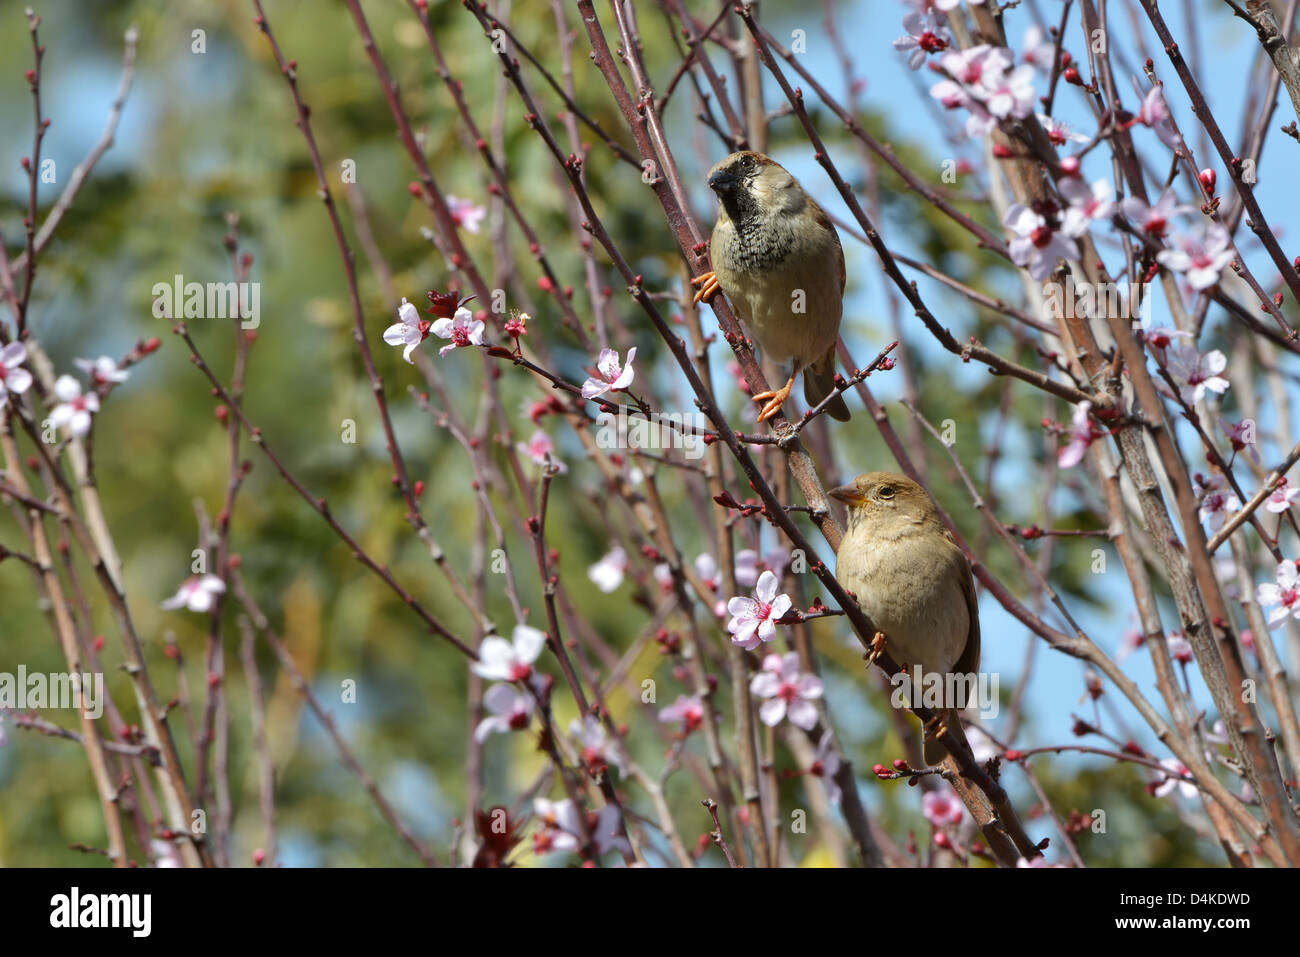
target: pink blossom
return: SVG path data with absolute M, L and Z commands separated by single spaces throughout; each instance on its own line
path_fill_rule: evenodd
M 1289 510 L 1293 505 L 1296 499 L 1300 497 L 1300 489 L 1289 486 L 1285 478 L 1280 478 L 1277 486 L 1270 496 L 1265 500 L 1265 508 L 1272 513 L 1280 514 Z
M 1197 786 L 1190 777 L 1190 773 L 1186 767 L 1174 759 L 1167 759 L 1160 762 L 1170 773 L 1152 792 L 1155 797 L 1162 798 L 1172 793 L 1177 787 L 1184 798 L 1195 799 L 1199 793 Z
M 1191 644 L 1181 632 L 1172 632 L 1167 639 L 1167 644 L 1170 655 L 1176 661 L 1183 664 L 1188 664 L 1195 660 Z
M 588 576 L 601 592 L 608 594 L 616 590 L 623 583 L 628 564 L 628 556 L 622 547 L 616 545 L 605 555 L 588 569 Z
M 1090 227 L 1093 220 L 1109 220 L 1114 214 L 1116 207 L 1113 190 L 1109 180 L 1102 178 L 1095 181 L 1090 188 L 1078 179 L 1063 179 L 1059 185 L 1060 193 L 1070 204 L 1062 215 L 1062 232 L 1069 236 L 1076 237 L 1083 235 Z
M 386 329 L 383 334 L 384 343 L 394 346 L 405 346 L 403 357 L 408 363 L 412 362 L 411 355 L 415 348 L 419 346 L 428 335 L 432 322 L 421 318 L 415 306 L 411 304 L 403 297 L 398 313 L 399 321 Z
M 1092 442 L 1101 435 L 1094 427 L 1089 415 L 1092 404 L 1086 401 L 1075 405 L 1070 432 L 1070 442 L 1058 452 L 1058 467 L 1069 468 L 1076 466 L 1083 458 Z
M 733 643 L 747 650 L 752 650 L 762 642 L 772 641 L 775 636 L 775 621 L 783 616 L 791 607 L 792 601 L 786 594 L 777 595 L 778 579 L 771 571 L 764 571 L 757 581 L 754 598 L 732 597 L 727 604 L 727 611 L 732 617 L 726 627 L 732 638 Z
M 1060 147 L 1065 145 L 1069 142 L 1087 142 L 1090 137 L 1073 131 L 1069 125 L 1044 114 L 1036 115 L 1053 145 Z
M 931 791 L 924 794 L 922 801 L 923 814 L 932 826 L 939 829 L 960 824 L 964 816 L 964 810 L 962 804 L 953 794 L 943 791 Z
M 1030 25 L 1026 30 L 1023 37 L 1021 58 L 1025 62 L 1033 65 L 1050 74 L 1054 66 L 1056 53 L 1056 44 L 1044 31 L 1040 26 Z
M 1180 149 L 1180 138 L 1173 128 L 1171 115 L 1160 84 L 1154 85 L 1144 96 L 1137 76 L 1132 78 L 1135 91 L 1143 101 L 1135 122 L 1152 128 L 1162 142 L 1172 150 Z
M 462 199 L 448 193 L 446 199 L 447 205 L 454 222 L 459 226 L 463 226 L 469 233 L 476 234 L 480 231 L 480 225 L 486 215 L 486 208 L 467 199 Z
M 908 61 L 910 69 L 917 70 L 922 66 L 928 54 L 940 52 L 951 46 L 951 37 L 933 14 L 924 14 L 914 11 L 904 16 L 903 25 L 906 35 L 893 41 L 893 48 L 901 52 L 910 51 Z
M 1063 259 L 1078 260 L 1080 253 L 1075 241 L 1060 234 L 1048 222 L 1045 217 L 1026 206 L 1016 203 L 1008 211 L 1002 223 L 1016 235 L 1009 243 L 1010 258 L 1018 265 L 1027 266 L 1032 277 L 1040 281 L 1047 278 L 1056 268 L 1059 261 Z
M 1262 583 L 1257 586 L 1256 599 L 1260 606 L 1266 608 L 1277 605 L 1269 615 L 1267 620 L 1270 630 L 1279 626 L 1289 615 L 1300 620 L 1300 575 L 1294 561 L 1282 561 L 1277 567 L 1275 583 Z
M 535 628 L 518 623 L 514 628 L 510 642 L 497 635 L 489 635 L 483 639 L 478 650 L 480 660 L 471 664 L 471 671 L 487 680 L 515 682 L 527 679 L 533 672 L 533 664 L 541 654 L 546 642 L 546 634 Z
M 27 358 L 27 351 L 25 345 L 19 342 L 12 342 L 0 349 L 0 410 L 6 406 L 8 393 L 21 394 L 29 388 L 33 380 L 30 371 L 19 367 Z
M 1000 74 L 986 70 L 981 81 L 985 91 L 984 100 L 989 113 L 1000 119 L 1011 117 L 1023 119 L 1032 114 L 1035 101 L 1034 79 L 1035 73 L 1033 66 L 1023 65 Z
M 1200 503 L 1199 519 L 1207 523 L 1211 531 L 1218 531 L 1224 524 L 1228 515 L 1241 509 L 1241 501 L 1228 489 L 1226 479 L 1222 474 L 1216 473 L 1208 478 L 1198 473 L 1194 477 L 1194 493 Z
M 1172 241 L 1180 248 L 1160 250 L 1156 257 L 1160 264 L 1176 272 L 1185 273 L 1191 286 L 1199 292 L 1213 288 L 1219 281 L 1221 271 L 1235 259 L 1235 252 L 1226 228 L 1216 223 L 1212 223 L 1206 228 L 1203 240 L 1184 234 L 1175 235 Z
M 680 694 L 673 704 L 662 709 L 658 717 L 661 722 L 674 722 L 679 721 L 683 723 L 683 734 L 689 734 L 701 726 L 704 719 L 704 709 L 699 695 L 688 696 Z
M 509 684 L 499 683 L 489 687 L 483 696 L 483 704 L 491 714 L 481 720 L 475 731 L 475 740 L 480 743 L 493 733 L 503 733 L 527 729 L 534 707 L 532 699 Z
M 90 392 L 83 395 L 80 383 L 71 376 L 63 375 L 56 380 L 54 391 L 60 402 L 50 413 L 50 422 L 57 427 L 67 426 L 71 434 L 78 437 L 86 435 L 90 430 L 93 413 L 99 411 L 99 398 L 96 393 Z
M 1227 361 L 1223 353 L 1217 350 L 1202 354 L 1191 343 L 1180 343 L 1169 350 L 1167 367 L 1171 375 L 1178 384 L 1182 400 L 1190 405 L 1202 400 L 1207 389 L 1218 394 L 1224 393 L 1229 387 L 1229 381 L 1218 374 L 1226 369 Z
M 474 345 L 482 345 L 485 322 L 474 319 L 472 314 L 466 307 L 459 307 L 452 318 L 441 317 L 435 320 L 429 328 L 430 332 L 439 338 L 450 340 L 450 344 L 439 349 L 439 355 L 443 356 L 454 349 Z
M 752 588 L 756 583 L 762 570 L 772 570 L 779 578 L 790 561 L 790 554 L 787 550 L 777 547 L 761 558 L 754 549 L 744 549 L 737 553 L 735 561 L 736 582 L 740 587 Z
M 579 846 L 579 836 L 581 832 L 581 823 L 578 810 L 570 798 L 555 802 L 539 797 L 534 800 L 534 811 L 541 824 L 533 839 L 534 853 L 541 854 L 556 851 L 575 851 Z
M 933 6 L 937 9 L 946 13 L 955 9 L 959 6 L 961 0 L 933 0 Z M 972 5 L 977 5 L 982 4 L 985 0 L 966 0 Z
M 1116 657 L 1116 662 L 1121 663 L 1134 652 L 1145 644 L 1145 637 L 1141 631 L 1135 629 L 1128 632 L 1125 636 Z
M 814 753 L 814 759 L 808 773 L 821 779 L 826 790 L 828 800 L 833 804 L 840 803 L 842 796 L 841 788 L 834 779 L 841 767 L 841 758 L 835 747 L 833 733 L 827 728 L 823 734 Z
M 823 696 L 822 680 L 814 675 L 800 673 L 799 655 L 795 652 L 790 652 L 782 656 L 772 654 L 765 657 L 761 671 L 751 679 L 750 691 L 756 697 L 765 699 L 759 710 L 760 720 L 769 727 L 774 727 L 788 716 L 791 723 L 805 730 L 811 730 L 818 722 L 818 713 L 813 701 Z
M 570 722 L 569 733 L 575 740 L 581 757 L 590 772 L 594 772 L 603 766 L 613 766 L 624 772 L 624 764 L 622 756 L 599 719 L 589 714 L 580 719 Z
M 1260 464 L 1260 457 L 1257 449 L 1256 436 L 1256 422 L 1252 419 L 1247 419 L 1235 424 L 1226 423 L 1226 431 L 1235 453 L 1244 450 L 1256 464 Z
M 620 365 L 618 353 L 612 349 L 601 349 L 596 366 L 601 378 L 589 377 L 582 386 L 582 394 L 585 399 L 591 399 L 608 391 L 618 391 L 626 389 L 632 382 L 634 377 L 633 363 L 637 350 L 636 346 L 628 350 L 626 365 Z
M 554 468 L 563 473 L 567 471 L 567 466 L 555 456 L 555 448 L 553 439 L 548 434 L 541 430 L 537 430 L 530 437 L 527 443 L 518 443 L 517 448 L 520 453 L 527 456 L 536 464 L 544 467 L 549 466 Z
M 219 577 L 209 574 L 191 576 L 184 582 L 173 597 L 163 602 L 161 607 L 168 610 L 184 607 L 191 611 L 199 613 L 209 613 L 215 605 L 216 597 L 226 591 L 226 584 Z
M 1177 215 L 1190 212 L 1192 207 L 1177 204 L 1173 191 L 1166 189 L 1161 195 L 1154 206 L 1150 206 L 1138 197 L 1128 197 L 1121 202 L 1121 209 L 1130 222 L 1139 230 L 1156 239 L 1163 239 L 1167 232 L 1169 221 Z
M 94 385 L 118 384 L 126 381 L 129 377 L 129 371 L 120 368 L 115 360 L 107 356 L 101 356 L 94 360 L 80 359 L 73 359 L 74 365 L 86 372 Z

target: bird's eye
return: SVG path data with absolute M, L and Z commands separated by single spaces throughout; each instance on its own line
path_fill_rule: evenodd
M 742 157 L 742 167 L 746 170 L 752 170 L 755 165 L 753 157 L 749 156 Z
M 888 500 L 893 498 L 895 494 L 895 490 L 893 486 L 885 485 L 878 488 L 878 494 L 880 498 Z

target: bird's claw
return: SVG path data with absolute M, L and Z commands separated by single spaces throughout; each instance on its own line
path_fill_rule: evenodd
M 702 302 L 709 302 L 717 293 L 720 289 L 720 285 L 713 271 L 708 271 L 690 280 L 692 285 L 702 287 L 696 292 L 693 301 L 696 305 Z
M 765 404 L 758 417 L 758 421 L 763 422 L 776 415 L 781 409 L 784 403 L 789 397 L 791 390 L 791 382 L 776 390 L 771 390 L 753 395 L 752 400 L 757 401 L 771 400 Z
M 886 637 L 883 632 L 877 631 L 874 636 L 870 646 L 870 652 L 867 657 L 867 661 L 868 667 L 875 664 L 878 658 L 884 653 L 886 644 Z

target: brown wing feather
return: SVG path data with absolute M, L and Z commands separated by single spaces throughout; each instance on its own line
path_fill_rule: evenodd
M 834 251 L 837 262 L 840 279 L 840 291 L 842 296 L 846 286 L 846 274 L 845 261 L 839 237 L 834 225 L 827 214 L 810 196 L 808 200 L 813 210 L 814 220 L 831 234 L 835 241 Z
M 963 596 L 966 602 L 970 624 L 966 645 L 952 671 L 963 674 L 978 672 L 980 656 L 980 631 L 977 601 L 973 578 L 969 564 L 950 534 L 945 529 L 945 535 L 958 552 L 961 570 L 960 579 Z

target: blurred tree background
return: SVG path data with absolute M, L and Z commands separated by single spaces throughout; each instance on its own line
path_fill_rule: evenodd
M 47 50 L 43 86 L 58 183 L 40 188 L 42 214 L 101 132 L 120 70 L 124 30 L 139 27 L 138 71 L 118 135 L 40 260 L 30 325 L 62 373 L 76 357 L 122 356 L 142 337 L 165 341 L 106 402 L 96 424 L 95 456 L 103 500 L 123 559 L 130 602 L 160 695 L 174 697 L 180 676 L 164 647 L 174 634 L 197 718 L 205 692 L 206 617 L 158 607 L 188 577 L 197 535 L 195 500 L 215 516 L 226 494 L 227 440 L 206 383 L 150 304 L 155 282 L 229 280 L 225 216 L 238 212 L 242 247 L 254 255 L 251 278 L 261 284 L 261 316 L 244 399 L 247 414 L 311 491 L 328 499 L 338 519 L 452 630 L 469 635 L 473 626 L 404 520 L 370 390 L 354 343 L 344 275 L 286 85 L 246 2 L 48 2 L 35 4 Z M 254 462 L 233 519 L 232 544 L 247 582 L 363 762 L 416 832 L 444 857 L 465 811 L 466 664 L 370 575 L 245 439 L 244 456 Z M 267 13 L 286 56 L 294 58 L 332 187 L 343 160 L 354 160 L 376 242 L 393 271 L 397 293 L 423 304 L 425 290 L 447 288 L 446 263 L 419 231 L 433 222 L 407 188 L 414 175 L 352 21 L 340 4 L 272 2 Z M 275 768 L 281 859 L 285 865 L 371 865 L 419 863 L 377 813 L 265 647 L 258 646 Z M 104 866 L 103 857 L 67 850 L 74 843 L 103 846 L 103 823 L 83 751 L 75 744 L 13 727 L 0 751 L 0 865 Z M 358 260 L 367 327 L 412 477 L 424 480 L 423 511 L 459 569 L 468 568 L 477 515 L 465 453 L 406 392 L 423 381 L 379 336 L 396 313 L 357 245 L 352 212 L 341 189 L 335 193 Z M 584 314 L 583 258 L 565 212 L 566 188 L 503 86 L 497 61 L 474 18 L 453 2 L 430 5 L 439 40 L 481 123 L 501 104 L 510 176 Z M 1110 833 L 1079 838 L 1090 864 L 1173 865 L 1220 860 L 1180 824 L 1171 803 L 1151 797 L 1134 767 L 1063 758 L 1034 765 L 1058 810 L 1107 808 Z M 903 344 L 928 417 L 983 439 L 958 445 L 967 468 L 980 477 L 996 432 L 1009 469 L 1042 459 L 1044 402 L 1028 389 L 1013 390 L 1005 426 L 996 425 L 1005 383 L 920 342 Z M 650 565 L 633 556 L 641 581 L 606 596 L 587 580 L 587 568 L 608 550 L 606 493 L 572 436 L 554 427 L 559 457 L 569 463 L 549 519 L 565 585 L 611 647 L 626 650 L 649 618 L 638 602 Z M 831 707 L 869 809 L 895 837 L 926 830 L 916 790 L 876 781 L 869 768 L 900 753 L 885 700 L 837 618 L 815 626 Z M 403 2 L 369 2 L 365 9 L 443 190 L 488 205 L 484 166 L 465 140 L 420 28 Z M 31 96 L 21 76 L 32 60 L 22 2 L 0 2 L 0 219 L 11 260 L 20 252 L 27 184 L 18 161 L 31 150 Z M 898 245 L 990 293 L 1015 295 L 1019 280 L 885 171 L 871 184 Z M 654 290 L 681 281 L 670 234 L 636 175 L 596 146 L 587 172 L 607 225 Z M 225 614 L 231 714 L 232 862 L 245 866 L 264 840 L 234 608 Z M 0 670 L 59 671 L 64 663 L 26 566 L 0 563 Z M 889 315 L 861 287 L 881 284 L 873 253 L 845 236 L 854 300 L 844 330 L 860 363 L 897 335 Z M 485 804 L 512 802 L 545 762 L 529 735 L 504 735 L 488 741 Z M 695 119 L 696 104 L 683 84 L 668 112 L 703 223 L 713 219 L 701 172 L 725 150 Z M 862 122 L 917 169 L 937 169 L 948 149 L 903 116 L 866 111 Z M 643 320 L 617 292 L 609 307 L 632 329 L 646 382 L 685 401 L 681 380 Z M 952 328 L 1029 363 L 1000 320 L 927 285 Z M 847 476 L 893 463 L 866 414 L 836 433 L 838 465 Z M 1109 600 L 1087 576 L 1089 540 L 1057 541 L 1053 581 L 1070 599 Z M 580 35 L 573 51 L 578 100 L 604 126 L 629 141 Z M 546 3 L 502 5 L 519 37 L 558 71 L 554 18 Z M 529 335 L 547 337 L 565 375 L 580 382 L 591 361 L 560 328 L 558 309 L 540 296 Z M 774 122 L 770 147 L 822 197 L 832 197 L 793 118 Z M 639 703 L 615 692 L 609 702 L 641 761 L 658 770 L 663 747 Z M 681 59 L 652 3 L 641 12 L 647 59 L 661 88 Z M 108 686 L 129 717 L 135 710 L 108 608 L 95 605 L 95 631 L 104 635 Z M 688 843 L 710 827 L 692 777 L 678 772 L 667 793 Z M 195 319 L 190 329 L 219 376 L 228 377 L 233 355 L 229 324 Z M 501 388 L 521 440 L 533 430 L 519 409 L 545 394 L 506 363 Z M 507 528 L 525 602 L 540 625 L 542 600 L 528 540 Z M 472 410 L 481 386 L 479 364 L 454 353 L 440 367 Z M 1057 679 L 1027 703 L 1029 725 L 1082 688 Z M 956 477 L 938 493 L 978 542 L 984 534 Z M 841 23 L 874 17 L 885 32 L 896 29 L 896 3 L 844 4 Z M 817 122 L 848 168 L 863 169 L 835 117 L 818 111 Z M 1043 520 L 1042 503 L 1008 494 L 1000 516 L 1027 524 Z M 493 264 L 491 223 L 463 238 L 480 264 Z M 653 642 L 630 672 L 672 682 Z M 1006 644 L 1011 677 L 1029 636 L 1020 627 L 989 638 Z M 1020 582 L 1012 557 L 994 546 L 987 560 L 1004 580 Z M 170 718 L 192 778 L 193 745 L 183 716 Z M 689 510 L 667 469 L 661 479 L 669 510 Z M 816 67 L 834 92 L 847 86 L 833 57 Z M 689 524 L 677 530 L 687 557 L 708 549 Z M 508 634 L 510 606 L 495 593 L 487 612 Z M 765 20 L 778 37 L 792 11 L 771 3 Z M 18 544 L 12 518 L 0 515 L 0 542 Z M 338 703 L 343 680 L 357 680 L 357 704 Z M 938 475 L 951 475 L 941 448 L 925 450 Z M 574 706 L 560 693 L 556 718 L 567 728 Z M 899 395 L 897 376 L 878 382 L 882 399 Z M 1117 645 L 1126 605 L 1106 620 Z M 340 440 L 346 419 L 357 422 L 357 444 Z M 513 228 L 506 232 L 525 264 L 528 248 Z M 1016 802 L 1027 809 L 1033 796 L 1015 780 Z M 964 207 L 993 228 L 986 204 Z M 726 343 L 713 344 L 716 367 L 726 366 Z M 204 31 L 207 52 L 193 53 L 194 30 Z M 737 422 L 748 403 L 728 394 Z M 533 77 L 548 111 L 560 107 Z M 786 781 L 787 805 L 803 783 Z M 813 847 L 804 863 L 827 860 Z

